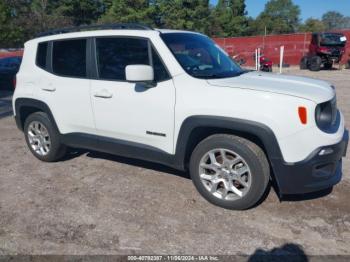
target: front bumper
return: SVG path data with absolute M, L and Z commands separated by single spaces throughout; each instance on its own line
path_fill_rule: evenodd
M 349 132 L 345 130 L 342 140 L 338 143 L 333 145 L 321 147 L 316 150 L 308 157 L 305 160 L 292 164 L 277 160 L 271 161 L 275 175 L 276 181 L 278 185 L 280 195 L 291 194 L 300 194 L 318 191 L 329 188 L 340 182 L 342 175 L 342 157 L 345 157 L 349 138 Z M 320 154 L 321 150 L 328 152 L 327 154 Z

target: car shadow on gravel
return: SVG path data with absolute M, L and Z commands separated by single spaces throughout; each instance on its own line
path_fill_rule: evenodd
M 67 161 L 85 154 L 87 157 L 107 160 L 129 165 L 139 167 L 156 171 L 166 173 L 184 178 L 191 179 L 188 173 L 171 168 L 163 165 L 151 162 L 135 159 L 114 155 L 109 154 L 100 152 L 81 149 L 70 149 L 68 153 L 61 161 Z
M 313 200 L 315 199 L 324 197 L 332 193 L 333 189 L 333 187 L 329 188 L 327 188 L 327 189 L 315 192 L 303 194 L 293 195 L 286 195 L 282 196 L 281 200 L 283 201 L 290 202 L 295 202 L 309 200 Z
M 87 154 L 88 157 L 95 158 L 103 159 L 118 162 L 124 164 L 140 167 L 153 170 L 155 171 L 162 172 L 181 177 L 190 179 L 190 177 L 188 173 L 171 168 L 163 165 L 151 162 L 135 159 L 118 156 L 105 153 L 102 153 L 94 151 L 89 151 Z
M 275 262 L 279 261 L 290 262 L 308 262 L 309 260 L 302 246 L 292 243 L 287 243 L 280 247 L 274 248 L 270 250 L 256 249 L 254 253 L 250 256 L 249 257 L 247 261 L 250 262 Z
M 159 164 L 151 162 L 130 158 L 100 152 L 82 149 L 75 149 L 71 148 L 64 158 L 60 161 L 68 161 L 75 158 L 85 155 L 90 158 L 102 159 L 116 162 L 132 166 L 134 166 L 165 173 L 188 179 L 191 179 L 188 172 L 181 171 Z M 321 191 L 304 194 L 292 195 L 284 195 L 280 196 L 278 190 L 277 184 L 276 184 L 273 179 L 266 189 L 263 195 L 260 199 L 255 205 L 250 208 L 253 209 L 263 203 L 268 197 L 272 193 L 276 195 L 280 202 L 296 202 L 301 201 L 312 200 L 324 197 L 332 193 L 333 188 L 329 188 Z
M 188 172 L 182 171 L 156 163 L 130 158 L 100 152 L 82 149 L 70 149 L 66 156 L 60 161 L 68 161 L 72 159 L 76 158 L 82 155 L 86 155 L 87 157 L 106 160 L 117 162 L 128 165 L 139 167 L 169 174 L 177 176 L 188 179 L 191 179 Z M 272 193 L 276 194 L 277 198 L 282 202 L 295 202 L 308 200 L 312 200 L 324 197 L 332 193 L 333 188 L 329 188 L 324 190 L 319 191 L 305 194 L 289 195 L 284 195 L 280 196 L 278 192 L 278 188 L 276 184 L 273 179 L 268 186 L 260 200 L 251 208 L 253 208 L 258 206 L 266 200 L 268 196 Z

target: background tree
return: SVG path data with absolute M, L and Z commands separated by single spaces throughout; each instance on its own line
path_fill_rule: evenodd
M 30 6 L 29 14 L 27 14 L 27 18 L 32 21 L 29 22 L 31 29 L 37 32 L 40 32 L 55 28 L 71 25 L 73 18 L 71 17 L 65 16 L 59 12 L 57 12 L 57 2 L 50 0 L 32 0 Z
M 193 30 L 205 33 L 208 33 L 209 28 L 210 24 L 210 15 L 209 0 L 158 0 L 157 3 L 159 8 L 160 14 L 158 18 L 158 26 L 163 27 L 177 29 Z
M 350 17 L 348 16 L 346 17 L 344 17 L 343 26 L 343 28 L 348 28 L 349 30 L 350 26 Z
M 104 13 L 105 9 L 105 4 L 103 0 L 62 0 L 58 1 L 54 1 L 54 6 L 56 14 L 62 17 L 69 17 L 74 25 L 90 24 L 96 22 L 97 19 Z M 108 3 L 108 1 L 105 2 Z
M 6 4 L 6 2 L 0 1 L 0 48 L 17 46 L 21 41 L 22 39 L 22 30 L 16 27 L 15 22 L 14 24 L 15 14 L 11 8 L 11 7 Z
M 310 18 L 306 20 L 304 24 L 300 25 L 299 30 L 299 31 L 304 32 L 321 32 L 326 30 L 326 26 L 325 25 L 321 20 L 312 18 Z
M 0 0 L 0 48 L 7 47 L 21 47 L 25 41 L 34 37 L 39 32 L 74 25 L 78 26 L 87 24 L 102 23 L 134 22 L 143 23 L 160 28 L 167 28 L 191 30 L 201 32 L 213 36 L 228 37 L 265 34 L 265 29 L 267 34 L 293 33 L 299 30 L 304 32 L 311 31 L 323 31 L 335 29 L 350 28 L 350 17 L 346 17 L 338 12 L 332 11 L 325 13 L 321 20 L 312 18 L 307 19 L 304 23 L 300 24 L 300 10 L 298 6 L 293 4 L 293 0 L 268 0 L 262 13 L 255 19 L 247 15 L 245 0 L 218 0 L 216 5 L 212 6 L 209 0 L 59 0 Z
M 155 9 L 155 5 L 154 1 L 142 0 L 112 0 L 110 6 L 106 12 L 101 18 L 98 22 L 107 23 L 105 22 L 111 23 L 115 23 L 119 22 L 123 23 L 134 22 L 141 22 L 147 24 L 153 25 L 154 23 Z
M 293 4 L 292 0 L 271 0 L 266 3 L 264 11 L 258 16 L 254 24 L 256 34 L 265 34 L 265 27 L 268 34 L 276 34 L 291 33 L 296 32 L 299 25 L 299 20 L 300 10 L 299 6 Z
M 216 28 L 217 31 L 211 30 L 212 35 L 227 37 L 228 36 L 241 36 L 246 34 L 248 27 L 248 21 L 245 2 L 244 0 L 219 0 L 213 12 L 213 21 L 212 19 L 213 24 Z
M 322 21 L 324 24 L 326 28 L 326 30 L 329 30 L 343 28 L 345 23 L 345 18 L 341 13 L 334 11 L 329 11 L 322 16 Z

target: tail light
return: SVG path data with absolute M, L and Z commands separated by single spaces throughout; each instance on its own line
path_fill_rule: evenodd
M 13 87 L 15 90 L 16 86 L 16 82 L 17 84 L 16 77 L 15 75 L 13 78 Z

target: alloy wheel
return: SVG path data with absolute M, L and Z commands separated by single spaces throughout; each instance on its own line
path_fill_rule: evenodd
M 199 168 L 199 174 L 201 181 L 205 187 L 211 194 L 220 199 L 233 201 L 244 197 L 248 192 L 251 186 L 251 182 L 252 178 L 250 168 L 244 159 L 234 151 L 221 148 L 211 150 L 204 155 L 200 161 Z
M 51 141 L 49 133 L 47 129 L 42 123 L 37 121 L 34 121 L 29 124 L 27 134 L 29 143 L 33 151 L 40 156 L 45 156 L 50 153 L 51 145 Z

